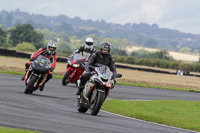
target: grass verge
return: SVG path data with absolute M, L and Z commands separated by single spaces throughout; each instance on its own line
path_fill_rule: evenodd
M 190 89 L 180 88 L 168 86 L 159 86 L 147 84 L 139 83 L 129 83 L 121 82 L 117 82 L 118 85 L 132 86 L 143 87 L 151 88 L 164 89 L 172 90 L 183 91 L 193 92 L 200 93 L 200 91 L 194 89 Z M 0 73 L 6 74 L 17 75 L 24 75 L 24 72 L 11 71 L 5 70 L 0 70 Z M 58 79 L 62 79 L 63 77 L 64 76 L 54 74 L 53 77 L 53 78 Z
M 164 100 L 144 101 L 129 101 L 117 100 L 113 99 L 115 100 L 106 100 L 101 109 L 107 111 L 129 117 L 140 119 L 147 121 L 154 122 L 166 125 L 197 131 L 200 131 L 200 111 L 199 113 L 200 107 L 200 102 L 198 101 L 190 101 L 170 100 Z
M 138 83 L 131 83 L 117 82 L 118 85 L 132 86 L 143 87 L 151 88 L 164 89 L 171 90 L 184 91 L 193 92 L 200 93 L 200 91 L 194 89 L 190 89 L 180 88 L 168 86 L 160 86 L 148 84 Z
M 37 133 L 37 132 L 25 130 L 19 129 L 10 128 L 4 127 L 0 127 L 0 133 Z

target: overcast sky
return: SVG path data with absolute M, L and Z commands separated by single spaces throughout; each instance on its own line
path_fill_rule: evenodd
M 71 18 L 78 16 L 82 19 L 100 20 L 104 19 L 106 22 L 110 22 L 122 24 L 129 23 L 136 23 L 138 24 L 142 22 L 147 23 L 151 25 L 155 23 L 161 28 L 168 28 L 178 30 L 182 32 L 189 33 L 200 34 L 200 0 L 0 0 L 0 10 L 14 11 L 19 8 L 22 11 L 30 13 L 47 15 L 52 16 L 65 15 Z

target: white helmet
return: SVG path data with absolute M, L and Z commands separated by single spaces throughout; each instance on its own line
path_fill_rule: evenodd
M 47 44 L 47 51 L 52 54 L 54 53 L 57 47 L 57 44 L 53 41 L 49 41 Z
M 86 48 L 93 48 L 93 42 L 94 42 L 92 38 L 86 38 L 85 43 L 86 43 L 85 47 L 86 45 Z

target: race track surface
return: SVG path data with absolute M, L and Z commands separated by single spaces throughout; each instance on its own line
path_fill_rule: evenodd
M 162 125 L 129 118 L 121 116 L 102 111 L 101 110 L 97 116 L 91 116 L 88 112 L 82 113 L 77 112 L 76 108 L 77 98 L 73 93 L 77 90 L 74 84 L 70 84 L 66 87 L 62 86 L 61 79 L 53 79 L 48 82 L 45 87 L 43 92 L 37 91 L 32 95 L 28 95 L 24 94 L 25 84 L 24 86 L 24 81 L 21 81 L 21 76 L 0 74 L 0 126 L 13 127 L 34 130 L 45 133 L 196 133 L 193 131 L 191 131 Z M 146 88 L 139 87 L 121 86 L 117 85 L 111 92 L 108 98 L 112 98 L 134 100 L 153 100 L 164 99 L 183 100 L 187 100 L 200 101 L 200 97 L 198 93 L 176 91 Z

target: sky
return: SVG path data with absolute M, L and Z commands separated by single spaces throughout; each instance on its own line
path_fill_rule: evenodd
M 41 14 L 50 16 L 54 16 L 65 15 L 71 18 L 73 18 L 77 16 L 85 20 L 90 19 L 94 21 L 99 20 L 104 20 L 109 23 L 110 22 L 119 24 L 134 23 L 146 23 L 150 25 L 154 24 L 158 24 L 159 28 L 167 28 L 171 29 L 178 30 L 185 33 L 200 34 L 200 0 L 0 0 L 0 10 L 13 11 L 17 9 L 24 12 L 28 12 L 30 14 Z

